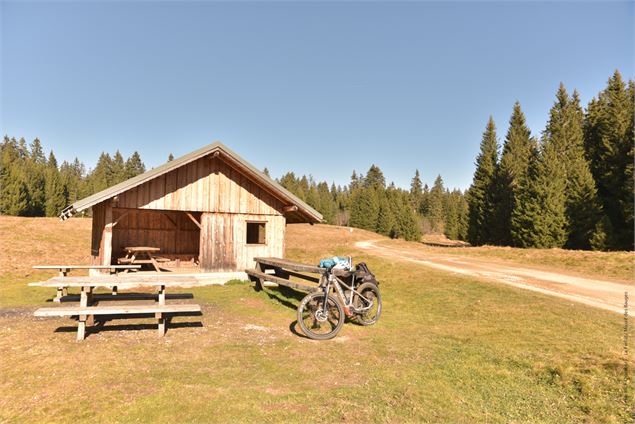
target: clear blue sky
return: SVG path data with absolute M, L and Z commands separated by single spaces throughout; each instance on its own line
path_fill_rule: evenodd
M 62 160 L 77 157 L 92 167 L 101 151 L 121 150 L 125 157 L 137 149 L 149 168 L 163 163 L 171 151 L 176 157 L 218 139 L 260 168 L 267 166 L 276 177 L 289 170 L 342 184 L 348 183 L 352 168 L 365 172 L 372 163 L 380 165 L 388 180 L 406 188 L 417 167 L 429 185 L 440 172 L 448 187 L 469 187 L 482 132 L 489 114 L 494 116 L 502 142 L 514 100 L 520 100 L 533 133 L 542 131 L 559 82 L 579 90 L 584 104 L 601 89 L 616 68 L 629 79 L 634 73 L 634 2 L 626 2 L 348 2 L 122 2 L 3 2 L 1 6 L 1 132 L 30 140 L 37 137 Z

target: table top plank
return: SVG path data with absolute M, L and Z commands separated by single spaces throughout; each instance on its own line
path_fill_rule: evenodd
M 45 281 L 29 283 L 29 286 L 50 287 L 109 287 L 116 286 L 120 288 L 146 286 L 176 286 L 184 284 L 196 284 L 200 281 L 196 277 L 187 275 L 173 276 L 160 275 L 140 276 L 127 274 L 121 275 L 113 276 L 84 276 L 62 277 L 53 277 Z
M 142 246 L 131 246 L 129 247 L 124 247 L 124 251 L 125 250 L 129 252 L 159 252 L 160 248 L 156 247 Z
M 38 269 L 96 269 L 100 270 L 111 269 L 140 269 L 142 265 L 36 265 L 31 268 Z

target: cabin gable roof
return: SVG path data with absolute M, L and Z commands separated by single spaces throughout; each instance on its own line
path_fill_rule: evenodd
M 289 222 L 301 222 L 318 223 L 323 221 L 322 215 L 271 178 L 256 168 L 220 142 L 215 142 L 208 145 L 120 183 L 80 200 L 65 208 L 59 215 L 61 220 L 67 219 L 80 212 L 159 177 L 167 173 L 204 157 L 211 155 L 220 159 L 237 168 L 257 184 L 265 189 L 288 206 L 285 212 Z

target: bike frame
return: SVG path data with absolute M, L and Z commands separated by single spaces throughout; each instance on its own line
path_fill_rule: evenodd
M 331 289 L 332 284 L 334 287 L 334 291 L 337 295 L 337 297 L 347 312 L 349 307 L 351 307 L 355 310 L 353 304 L 353 300 L 355 293 L 365 303 L 369 305 L 373 303 L 367 299 L 355 289 L 355 282 L 356 278 L 353 274 L 352 278 L 351 285 L 346 284 L 343 280 L 334 275 L 330 271 L 325 274 L 326 282 L 324 286 L 324 291 L 327 299 Z M 350 290 L 350 297 L 348 300 L 342 288 L 343 285 L 348 290 Z M 325 301 L 323 305 L 323 313 L 327 315 L 327 301 Z

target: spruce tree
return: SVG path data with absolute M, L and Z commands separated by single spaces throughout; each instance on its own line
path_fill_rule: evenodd
M 471 186 L 467 195 L 468 209 L 468 228 L 467 236 L 470 243 L 474 245 L 482 245 L 493 241 L 491 234 L 492 228 L 495 224 L 494 219 L 494 198 L 496 170 L 498 165 L 498 152 L 499 148 L 494 120 L 490 116 L 480 144 L 480 152 L 476 160 L 476 168 Z
M 420 241 L 421 235 L 415 212 L 411 205 L 408 192 L 398 191 L 395 197 L 395 202 L 397 206 L 396 222 L 393 236 L 396 237 L 402 238 L 409 241 Z
M 601 210 L 594 181 L 584 151 L 583 122 L 583 112 L 580 106 L 577 91 L 570 98 L 562 82 L 557 93 L 556 100 L 550 112 L 550 117 L 543 136 L 545 143 L 552 144 L 561 166 L 565 187 L 565 200 L 567 224 L 567 239 L 565 247 L 575 249 L 591 249 L 591 243 L 597 224 L 601 217 Z
M 375 231 L 377 226 L 379 210 L 379 201 L 376 190 L 369 188 L 358 188 L 351 194 L 350 211 L 349 225 L 355 227 L 372 231 Z
M 527 173 L 520 183 L 515 196 L 515 206 L 512 212 L 510 229 L 511 239 L 514 246 L 545 248 L 562 247 L 567 240 L 567 223 L 565 205 L 566 197 L 565 193 L 566 185 L 560 157 L 554 144 L 548 141 L 544 142 L 539 156 L 534 140 Z
M 371 165 L 367 173 L 365 178 L 363 180 L 363 186 L 366 188 L 370 188 L 376 190 L 384 190 L 386 185 L 385 182 L 385 178 L 382 172 L 379 167 L 375 165 Z
M 125 165 L 123 157 L 118 149 L 114 154 L 111 165 L 111 170 L 112 174 L 111 178 L 108 182 L 108 185 L 111 186 L 119 183 L 127 179 Z
M 633 224 L 633 151 L 635 144 L 634 116 L 635 105 L 633 82 L 625 84 L 619 72 L 615 71 L 614 75 L 609 79 L 607 88 L 589 103 L 585 117 L 585 147 L 602 205 L 611 225 L 605 227 L 607 232 L 612 229 L 612 233 L 606 236 L 608 248 L 633 250 L 634 233 Z
M 388 195 L 384 194 L 380 199 L 379 203 L 378 220 L 376 227 L 376 231 L 381 234 L 392 237 L 396 236 L 395 235 L 395 227 L 396 223 L 392 208 L 389 202 Z
M 124 165 L 123 174 L 123 179 L 128 179 L 141 174 L 145 172 L 145 166 L 141 159 L 139 154 L 136 150 L 126 161 Z
M 429 204 L 427 217 L 430 222 L 432 232 L 441 233 L 444 231 L 444 216 L 445 190 L 441 176 L 442 175 L 438 175 L 430 192 L 429 197 Z
M 416 169 L 415 174 L 411 181 L 410 191 L 411 203 L 413 208 L 418 211 L 420 208 L 422 199 L 423 189 L 419 171 L 420 170 Z
M 67 197 L 67 193 L 60 176 L 59 171 L 55 168 L 50 167 L 47 169 L 46 186 L 46 216 L 52 217 L 57 216 L 66 205 Z
M 499 165 L 497 169 L 493 197 L 495 206 L 491 237 L 491 241 L 496 244 L 512 245 L 511 227 L 512 213 L 516 206 L 518 194 L 522 183 L 527 180 L 529 162 L 532 155 L 532 144 L 531 135 L 519 102 L 515 102 Z

